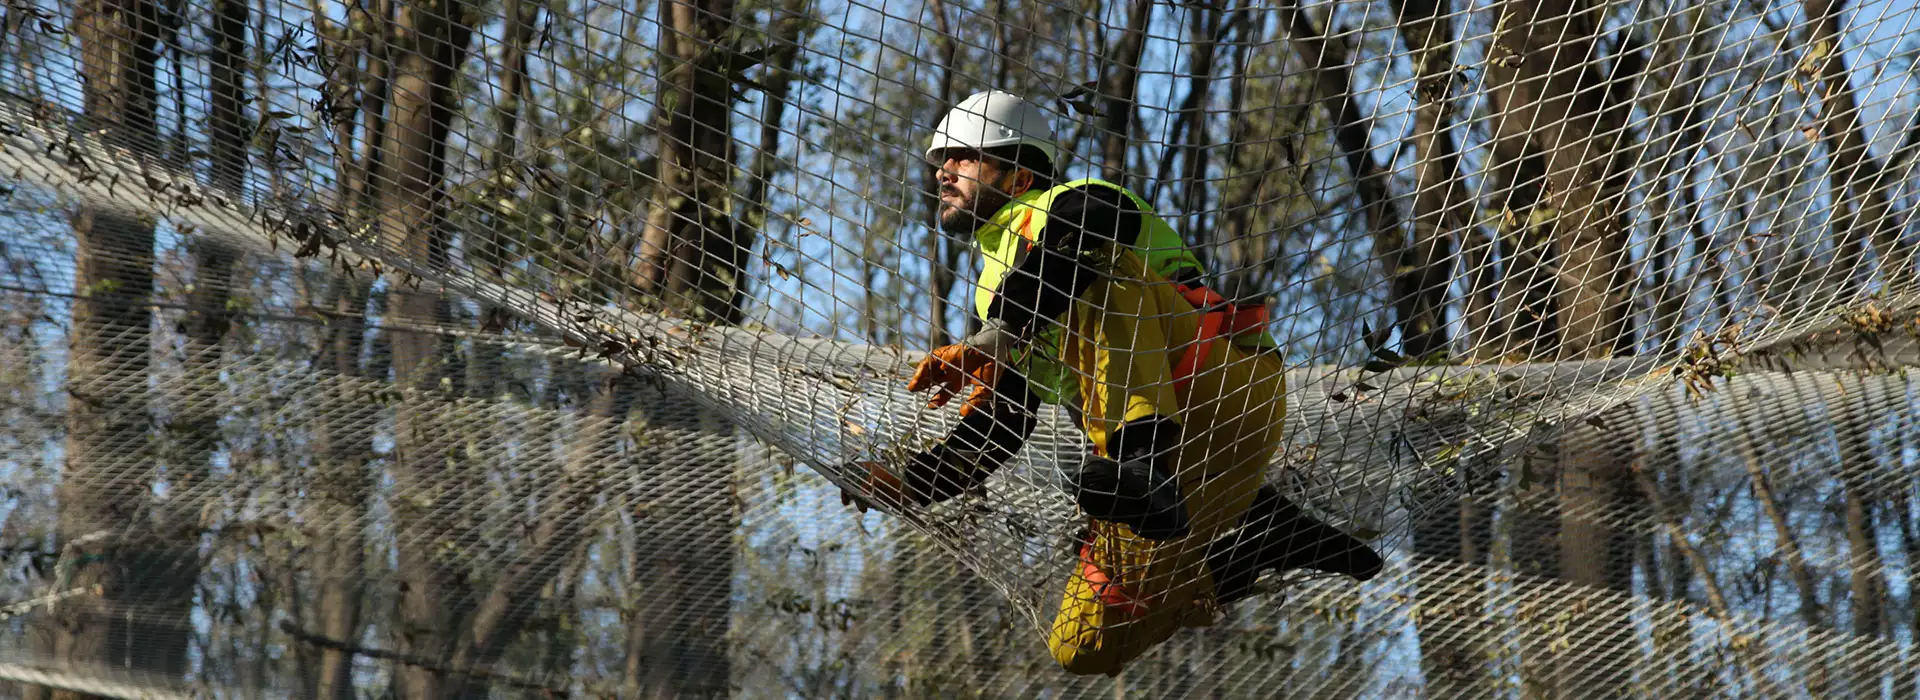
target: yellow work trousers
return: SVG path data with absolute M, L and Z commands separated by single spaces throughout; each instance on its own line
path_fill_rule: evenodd
M 1113 262 L 1116 269 L 1079 297 L 1069 313 L 1061 349 L 1063 362 L 1079 377 L 1080 422 L 1098 454 L 1109 455 L 1108 441 L 1114 430 L 1131 421 L 1169 416 L 1181 425 L 1181 442 L 1174 463 L 1192 526 L 1187 537 L 1157 542 L 1138 537 L 1128 526 L 1092 520 L 1086 558 L 1069 579 L 1048 640 L 1053 657 L 1068 671 L 1077 674 L 1117 674 L 1126 664 L 1185 627 L 1208 626 L 1214 621 L 1213 583 L 1206 566 L 1206 545 L 1242 519 L 1282 439 L 1284 411 L 1284 364 L 1273 353 L 1249 351 L 1220 338 L 1185 384 L 1175 385 L 1174 369 L 1182 354 L 1195 344 L 1201 315 L 1169 283 L 1149 273 L 1132 253 L 1123 253 Z M 1114 605 L 1112 596 L 1101 596 L 1108 581 L 1124 594 L 1127 605 Z

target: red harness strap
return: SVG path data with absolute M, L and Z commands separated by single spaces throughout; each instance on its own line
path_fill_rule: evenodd
M 1264 329 L 1271 318 L 1265 306 L 1237 306 L 1227 301 L 1223 296 L 1204 286 L 1196 287 L 1176 283 L 1176 288 L 1187 302 L 1195 308 L 1205 312 L 1198 325 L 1197 337 L 1172 370 L 1175 388 L 1184 388 L 1206 359 L 1216 342 L 1252 331 Z
M 1139 616 L 1145 612 L 1147 606 L 1114 581 L 1102 570 L 1092 563 L 1091 556 L 1091 544 L 1083 544 L 1079 554 L 1081 565 L 1080 575 L 1087 581 L 1103 606 L 1116 610 L 1128 616 Z

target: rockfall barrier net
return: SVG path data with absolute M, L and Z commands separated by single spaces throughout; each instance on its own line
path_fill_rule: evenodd
M 84 0 L 7 5 L 0 54 L 0 551 L 0 675 L 19 696 L 1114 696 L 1914 696 L 1920 547 L 1908 367 L 1920 362 L 1914 218 L 1920 104 L 1910 3 L 1365 1 L 1324 3 L 774 2 Z M 1015 452 L 994 470 L 977 448 L 934 469 L 916 453 L 965 442 L 967 393 L 940 409 L 906 385 L 926 354 L 996 325 L 1028 317 L 999 373 L 1051 398 L 1031 414 L 995 403 L 972 415 Z M 965 128 L 968 98 L 991 89 L 1024 99 L 1038 117 Z M 964 147 L 1024 133 L 1054 157 L 978 166 Z M 1196 344 L 1218 301 L 1256 320 L 1236 337 Z M 1228 566 L 1288 563 L 1225 603 Z M 1263 560 L 1213 556 L 1272 532 Z M 1340 575 L 1348 541 L 1384 559 Z M 1146 536 L 1169 511 L 1186 514 L 1185 532 Z M 1177 497 L 1164 512 L 1134 505 L 1140 493 Z M 1303 521 L 1339 537 L 1283 537 Z M 880 506 L 856 513 L 842 491 Z

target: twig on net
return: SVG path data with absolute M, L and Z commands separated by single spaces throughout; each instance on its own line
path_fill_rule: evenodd
M 471 677 L 489 683 L 508 686 L 519 689 L 541 692 L 544 697 L 564 698 L 571 696 L 567 690 L 505 674 L 497 674 L 483 668 L 465 669 L 451 668 L 420 656 L 358 645 L 301 629 L 290 620 L 282 619 L 278 625 L 280 630 L 305 644 L 402 664 L 441 674 Z

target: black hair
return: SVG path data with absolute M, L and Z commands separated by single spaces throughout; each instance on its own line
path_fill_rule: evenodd
M 1002 163 L 1010 163 L 1014 166 L 1028 170 L 1034 174 L 1034 181 L 1030 190 L 1037 191 L 1052 188 L 1057 180 L 1054 168 L 1054 164 L 1043 149 L 1029 144 L 1021 144 L 1016 146 L 991 148 L 984 150 L 982 154 Z

